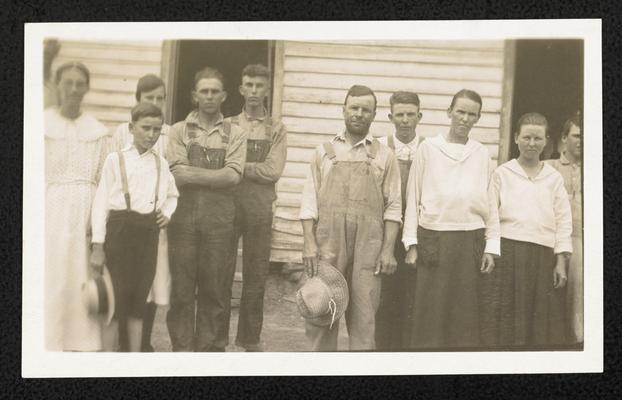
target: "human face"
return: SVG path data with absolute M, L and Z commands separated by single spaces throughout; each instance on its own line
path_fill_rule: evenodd
M 448 109 L 447 113 L 449 118 L 451 119 L 451 123 L 450 136 L 459 141 L 466 142 L 469 133 L 474 124 L 480 119 L 480 104 L 468 98 L 461 97 L 461 98 L 456 99 L 453 108 Z
M 575 159 L 580 160 L 582 152 L 581 135 L 581 131 L 579 126 L 572 124 L 567 136 L 562 138 L 562 142 L 564 143 L 566 152 L 569 152 Z
M 142 154 L 152 148 L 155 144 L 160 136 L 163 122 L 161 118 L 157 117 L 144 117 L 130 123 L 130 131 L 134 138 L 134 145 L 140 154 Z
M 419 107 L 413 104 L 405 104 L 397 103 L 392 106 L 392 111 L 389 115 L 390 121 L 395 125 L 396 133 L 400 136 L 407 137 L 415 132 L 415 129 L 421 117 L 421 113 L 419 111 Z
M 166 95 L 164 85 L 154 89 L 150 91 L 145 91 L 141 92 L 139 103 L 148 103 L 152 104 L 156 106 L 162 110 L 164 105 L 165 97 Z
M 269 83 L 267 78 L 258 76 L 257 77 L 243 76 L 242 79 L 242 83 L 239 88 L 240 95 L 244 96 L 246 107 L 262 107 L 264 100 L 268 93 L 269 87 Z
M 375 101 L 373 95 L 366 95 L 364 96 L 349 96 L 343 108 L 343 114 L 347 131 L 351 134 L 354 135 L 363 137 L 367 135 L 370 126 L 375 117 Z
M 83 72 L 76 68 L 71 68 L 62 72 L 60 80 L 58 84 L 61 104 L 62 106 L 79 107 L 85 95 L 89 91 L 89 86 L 87 83 L 86 77 Z
M 213 78 L 205 78 L 198 81 L 192 94 L 193 99 L 198 106 L 198 109 L 205 114 L 212 115 L 219 113 L 221 104 L 226 100 L 226 94 L 222 83 L 219 79 Z
M 539 157 L 547 143 L 546 134 L 546 127 L 539 125 L 523 125 L 520 129 L 520 131 L 515 138 L 515 142 L 518 146 L 520 154 L 520 157 L 526 160 L 539 160 Z

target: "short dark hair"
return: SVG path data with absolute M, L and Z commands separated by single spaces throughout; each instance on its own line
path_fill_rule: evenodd
M 133 107 L 131 111 L 131 118 L 132 122 L 135 122 L 142 118 L 149 117 L 154 117 L 163 119 L 163 115 L 162 110 L 158 107 L 151 103 L 139 103 Z
M 530 112 L 522 115 L 518 120 L 515 135 L 517 138 L 521 130 L 524 125 L 533 125 L 545 127 L 546 137 L 548 137 L 549 125 L 547 120 L 545 116 L 539 113 L 535 112 Z
M 218 79 L 221 83 L 224 90 L 225 84 L 225 80 L 224 76 L 221 72 L 214 68 L 210 67 L 206 67 L 196 73 L 194 79 L 194 87 L 196 90 L 196 86 L 201 79 Z
M 352 85 L 346 95 L 344 102 L 344 106 L 345 106 L 349 97 L 358 97 L 370 95 L 374 98 L 374 112 L 376 109 L 377 103 L 377 99 L 375 94 L 372 89 L 366 86 L 362 85 Z
M 55 83 L 58 84 L 62 77 L 63 72 L 67 70 L 73 69 L 77 69 L 83 73 L 86 79 L 86 83 L 90 86 L 90 73 L 87 67 L 83 64 L 79 62 L 71 61 L 73 62 L 68 62 L 63 64 L 56 70 L 56 74 Z
M 563 137 L 567 137 L 573 125 L 578 127 L 580 130 L 582 134 L 583 132 L 583 124 L 582 117 L 580 112 L 577 112 L 577 113 L 565 121 L 565 122 L 562 129 L 561 135 L 562 139 Z
M 452 99 L 449 109 L 452 110 L 458 98 L 466 98 L 471 100 L 479 104 L 480 106 L 479 114 L 481 114 L 481 111 L 483 104 L 481 96 L 476 92 L 468 89 L 462 89 L 455 94 Z
M 270 78 L 270 70 L 265 66 L 261 64 L 249 64 L 242 70 L 241 77 L 247 76 L 250 77 L 263 77 L 269 80 Z
M 418 107 L 420 106 L 420 100 L 417 94 L 413 92 L 403 91 L 399 91 L 392 94 L 390 98 L 390 103 L 391 109 L 394 104 L 412 104 Z
M 165 84 L 163 80 L 159 77 L 153 74 L 148 74 L 141 77 L 138 81 L 135 94 L 136 100 L 140 101 L 141 94 L 144 92 L 148 92 L 160 87 L 164 87 L 165 89 Z

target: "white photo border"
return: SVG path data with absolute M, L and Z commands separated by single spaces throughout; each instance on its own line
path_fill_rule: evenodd
M 602 46 L 601 19 L 566 19 L 562 20 L 511 20 L 311 22 L 175 22 L 139 23 L 41 23 L 25 25 L 24 62 L 24 137 L 22 331 L 22 377 L 97 377 L 275 375 L 378 375 L 603 372 L 603 201 L 602 146 Z M 75 353 L 47 352 L 44 348 L 43 326 L 44 216 L 44 150 L 42 109 L 43 99 L 42 64 L 42 42 L 45 37 L 80 40 L 140 40 L 210 39 L 265 40 L 437 40 L 544 39 L 584 39 L 584 125 L 590 133 L 584 137 L 584 239 L 585 265 L 584 283 L 585 297 L 585 342 L 583 351 L 506 352 L 302 353 Z

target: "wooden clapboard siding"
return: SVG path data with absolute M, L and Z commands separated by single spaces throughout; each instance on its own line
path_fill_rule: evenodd
M 89 68 L 91 75 L 90 89 L 83 102 L 84 109 L 93 115 L 111 129 L 115 128 L 118 124 L 129 120 L 129 115 L 131 108 L 136 102 L 134 95 L 138 79 L 142 76 L 149 73 L 160 75 L 162 70 L 162 41 L 141 42 L 133 41 L 71 41 L 61 41 L 61 49 L 57 58 L 54 62 L 53 68 L 57 68 L 61 64 L 68 61 L 78 61 L 83 63 Z
M 342 106 L 347 89 L 354 84 L 367 85 L 375 91 L 378 99 L 378 110 L 370 132 L 375 136 L 385 136 L 395 130 L 386 115 L 390 112 L 389 98 L 394 91 L 409 90 L 419 93 L 423 117 L 416 131 L 424 137 L 447 131 L 449 121 L 446 112 L 454 93 L 463 88 L 475 90 L 483 97 L 482 116 L 470 136 L 483 143 L 491 153 L 491 167 L 497 164 L 502 114 L 505 98 L 504 76 L 507 67 L 504 63 L 504 41 L 411 41 L 307 42 L 287 41 L 277 43 L 275 62 L 275 92 L 273 114 L 279 116 L 288 128 L 288 156 L 283 176 L 277 185 L 278 198 L 275 211 L 272 261 L 301 262 L 302 228 L 298 218 L 302 190 L 308 169 L 308 164 L 317 145 L 330 139 L 334 134 L 343 130 Z

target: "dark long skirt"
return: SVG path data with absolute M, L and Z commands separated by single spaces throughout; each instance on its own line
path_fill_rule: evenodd
M 402 243 L 400 234 L 396 240 L 394 253 L 398 264 L 396 272 L 391 275 L 382 275 L 382 283 L 380 303 L 376 316 L 376 350 L 404 350 L 410 346 L 416 271 L 412 267 L 404 264 L 406 252 Z
M 496 266 L 493 272 L 482 279 L 481 294 L 481 339 L 484 345 L 505 347 L 554 345 L 565 344 L 567 340 L 565 333 L 565 288 L 554 289 L 553 284 L 553 271 L 555 264 L 553 249 L 541 245 L 501 238 L 501 258 L 496 261 Z
M 479 346 L 479 326 L 478 287 L 482 254 L 484 249 L 484 229 L 469 231 L 434 231 L 418 227 L 418 256 L 416 272 L 416 286 L 414 295 L 413 324 L 411 343 L 412 348 L 467 348 Z

